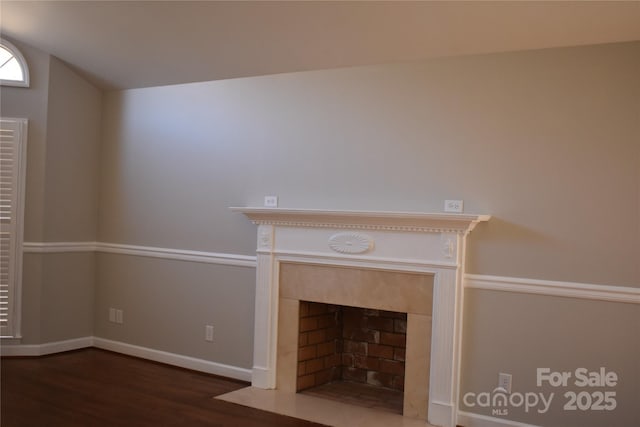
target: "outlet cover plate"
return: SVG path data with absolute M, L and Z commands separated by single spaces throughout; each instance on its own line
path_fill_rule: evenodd
M 278 196 L 265 196 L 264 199 L 264 207 L 274 207 L 272 208 L 278 207 Z
M 123 324 L 123 310 L 119 309 L 116 309 L 115 312 L 115 323 L 119 324 Z
M 463 200 L 445 200 L 444 206 L 444 210 L 445 212 L 458 213 L 462 213 L 463 211 Z
M 512 376 L 511 374 L 503 373 L 499 373 L 498 380 L 498 387 L 508 394 L 512 393 L 511 392 L 512 384 Z
M 212 342 L 213 342 L 214 327 L 210 325 L 206 325 L 205 330 L 205 341 Z

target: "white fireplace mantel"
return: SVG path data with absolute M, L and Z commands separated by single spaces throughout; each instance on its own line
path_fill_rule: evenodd
M 418 273 L 433 276 L 433 298 L 430 369 L 428 403 L 428 422 L 434 425 L 455 427 L 458 400 L 462 310 L 462 283 L 466 237 L 477 224 L 491 219 L 489 215 L 401 212 L 341 211 L 242 207 L 234 207 L 232 211 L 242 213 L 258 226 L 256 296 L 252 385 L 259 388 L 277 389 L 276 378 L 278 331 L 279 269 L 282 262 L 300 263 Z
M 276 208 L 244 207 L 231 207 L 231 211 L 244 213 L 254 224 L 265 224 L 307 227 L 321 227 L 367 229 L 394 231 L 429 231 L 436 232 L 440 231 L 468 233 L 480 222 L 489 221 L 490 215 L 438 213 L 405 212 L 333 210 L 292 209 Z

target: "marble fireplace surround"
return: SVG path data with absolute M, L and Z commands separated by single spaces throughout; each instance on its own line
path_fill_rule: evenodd
M 428 213 L 337 211 L 270 208 L 230 208 L 245 215 L 258 227 L 254 349 L 252 387 L 295 393 L 296 385 L 298 322 L 299 301 L 304 300 L 404 312 L 408 313 L 404 416 L 420 418 L 436 426 L 455 426 L 458 399 L 462 305 L 462 284 L 466 236 L 477 224 L 491 217 L 484 215 Z

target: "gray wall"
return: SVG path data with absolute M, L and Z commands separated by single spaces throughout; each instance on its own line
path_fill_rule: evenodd
M 0 114 L 4 117 L 29 118 L 27 156 L 27 172 L 25 200 L 24 241 L 43 241 L 44 231 L 44 200 L 45 184 L 46 142 L 50 63 L 51 57 L 46 53 L 14 40 L 10 40 L 22 53 L 28 65 L 30 73 L 30 88 L 2 86 L 0 101 Z
M 637 406 L 640 384 L 638 326 L 640 322 L 640 305 L 470 289 L 465 292 L 464 346 L 463 350 L 461 394 L 491 392 L 497 385 L 498 372 L 504 372 L 513 374 L 512 393 L 544 393 L 545 398 L 554 393 L 548 413 L 537 413 L 543 404 L 527 411 L 522 407 L 508 406 L 508 418 L 536 425 L 566 427 L 639 425 L 640 411 Z M 617 408 L 613 411 L 566 411 L 562 408 L 570 399 L 563 394 L 569 391 L 577 392 L 616 391 Z M 575 369 L 582 368 L 599 372 L 601 367 L 616 373 L 619 379 L 616 387 L 580 387 L 575 385 Z M 545 382 L 541 388 L 536 385 L 537 368 L 548 368 L 552 371 L 573 373 L 566 386 L 552 387 Z M 460 410 L 492 416 L 491 408 L 469 407 L 460 401 Z M 473 396 L 468 401 L 477 403 Z
M 101 134 L 102 93 L 57 58 L 52 57 L 50 64 L 50 81 L 48 103 L 47 147 L 46 168 L 46 194 L 45 241 L 95 241 L 97 234 L 98 209 L 99 145 Z
M 95 329 L 96 336 L 172 353 L 185 355 L 228 365 L 248 368 L 252 367 L 255 272 L 253 268 L 218 265 L 109 254 L 98 254 L 99 273 L 96 286 Z M 120 325 L 107 321 L 110 307 L 123 310 L 124 323 Z M 214 325 L 214 342 L 210 343 L 204 340 L 205 325 Z
M 492 214 L 494 218 L 471 233 L 469 273 L 640 287 L 639 203 L 640 113 L 640 43 L 620 44 L 440 59 L 421 62 L 290 74 L 116 92 L 105 96 L 99 241 L 253 255 L 256 229 L 243 216 L 229 213 L 228 206 L 260 206 L 264 195 L 279 194 L 281 207 L 441 211 L 444 198 L 464 198 L 466 211 Z M 630 402 L 637 396 L 637 362 L 640 352 L 630 327 L 640 320 L 636 305 L 469 290 L 463 345 L 462 392 L 494 389 L 499 371 L 513 373 L 515 391 L 526 391 L 536 367 L 567 368 L 608 366 L 622 376 L 618 411 L 604 415 L 551 413 L 543 418 L 515 411 L 507 418 L 560 427 L 569 425 L 602 426 L 603 417 L 633 424 L 639 413 Z M 202 327 L 207 320 L 244 336 L 251 334 L 251 316 L 231 317 L 222 301 L 234 301 L 240 311 L 251 313 L 252 299 L 241 298 L 254 279 L 246 269 L 181 266 L 180 262 L 100 254 L 95 325 L 98 336 L 157 347 L 190 355 L 204 355 Z M 224 338 L 207 353 L 213 359 L 248 367 L 249 342 L 233 344 Z M 118 327 L 106 323 L 107 308 L 126 304 L 125 325 Z M 190 312 L 167 325 L 162 319 L 162 311 L 176 302 Z M 160 336 L 153 325 L 164 325 Z M 609 334 L 602 318 L 616 333 Z M 203 294 L 211 303 L 202 305 Z M 544 328 L 539 316 L 547 316 Z
M 473 273 L 632 286 L 640 286 L 640 244 L 638 240 L 638 125 L 640 44 L 624 44 L 452 58 L 405 64 L 291 74 L 116 92 L 106 96 L 99 240 L 156 246 L 250 254 L 254 251 L 253 226 L 227 208 L 234 205 L 260 205 L 264 194 L 278 194 L 284 207 L 441 211 L 444 198 L 464 198 L 466 211 L 493 214 L 493 221 L 471 233 L 469 272 Z
M 97 229 L 98 183 L 99 168 L 98 159 L 101 125 L 102 93 L 56 58 L 24 44 L 14 42 L 24 55 L 30 70 L 30 88 L 2 87 L 2 116 L 29 118 L 24 235 L 25 242 L 60 242 L 95 241 Z M 95 253 L 73 253 L 55 254 L 25 253 L 23 261 L 22 306 L 22 344 L 35 344 L 91 336 L 93 329 L 93 319 L 95 268 Z

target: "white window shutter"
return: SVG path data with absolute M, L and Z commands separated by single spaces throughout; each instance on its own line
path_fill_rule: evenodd
M 26 165 L 26 143 L 27 119 L 12 119 L 0 118 L 0 125 L 0 337 L 20 337 L 20 307 L 22 264 L 23 223 L 24 203 L 24 188 Z

